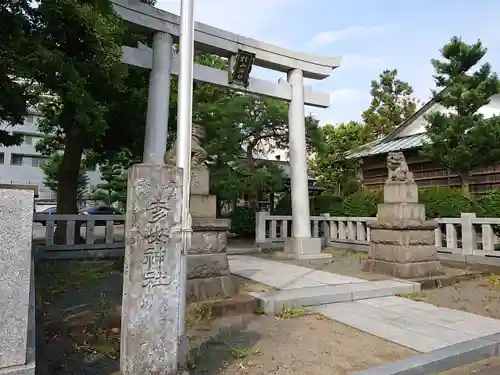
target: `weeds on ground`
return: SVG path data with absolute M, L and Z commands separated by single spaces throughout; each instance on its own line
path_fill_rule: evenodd
M 395 296 L 397 296 L 409 299 L 413 301 L 424 301 L 425 293 L 413 293 L 411 294 L 402 295 L 398 294 Z
M 41 303 L 42 296 L 45 303 L 50 303 L 56 296 L 73 288 L 78 289 L 82 286 L 110 276 L 113 271 L 114 273 L 113 264 L 87 261 L 75 261 L 69 262 L 63 267 L 55 261 L 51 262 L 41 262 L 36 264 L 37 289 L 37 302 Z
M 500 275 L 498 275 L 492 274 L 494 275 L 490 275 L 487 279 L 487 283 L 490 288 L 495 289 L 500 289 Z
M 192 304 L 192 305 L 188 307 L 185 317 L 185 324 L 187 328 L 191 328 L 197 324 L 202 322 L 206 322 L 214 319 L 215 317 L 214 309 L 212 301 L 204 301 L 204 302 Z
M 283 308 L 276 314 L 275 319 L 279 320 L 290 319 L 306 315 L 307 315 L 311 314 L 303 308 L 300 308 L 296 307 L 294 308 Z
M 86 325 L 68 333 L 73 343 L 73 350 L 78 351 L 86 351 L 91 353 L 104 355 L 112 359 L 116 359 L 119 357 L 120 345 L 120 328 L 116 327 L 109 327 L 108 320 L 111 308 L 106 298 L 105 292 L 101 294 L 99 299 L 92 308 L 94 315 L 91 321 Z

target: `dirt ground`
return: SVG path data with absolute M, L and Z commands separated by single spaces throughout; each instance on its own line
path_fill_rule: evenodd
M 214 317 L 208 312 L 189 313 L 187 325 L 192 348 L 189 363 L 189 372 L 194 375 L 210 374 L 225 375 L 268 375 L 346 374 L 412 356 L 417 353 L 411 350 L 348 327 L 318 315 L 311 315 L 302 309 L 283 310 L 276 316 L 259 315 L 260 311 L 240 316 Z M 37 288 L 37 311 L 43 332 L 43 338 L 37 348 L 37 359 L 45 365 L 48 374 L 59 375 L 109 375 L 119 369 L 120 314 L 122 275 L 117 266 L 110 262 L 49 262 L 36 264 Z M 245 289 L 259 289 L 258 285 L 246 285 Z
M 469 312 L 498 319 L 500 319 L 500 276 L 496 275 L 482 276 L 472 280 L 461 281 L 451 286 L 444 287 L 426 290 L 420 293 L 410 296 L 410 298 L 440 306 Z

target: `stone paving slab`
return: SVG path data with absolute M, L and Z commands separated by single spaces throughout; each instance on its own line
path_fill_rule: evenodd
M 401 297 L 391 296 L 346 302 L 332 303 L 309 308 L 313 311 L 360 330 L 424 353 L 494 334 L 500 333 L 500 320 L 451 309 L 438 307 L 434 305 L 416 301 Z M 365 280 L 259 258 L 241 255 L 228 256 L 231 273 L 283 290 L 299 288 L 323 287 L 327 285 L 336 285 L 358 283 L 372 283 Z
M 379 281 L 350 283 L 345 284 L 327 285 L 316 287 L 310 287 L 294 289 L 285 289 L 277 291 L 265 292 L 255 292 L 249 293 L 259 300 L 260 305 L 267 314 L 273 314 L 278 312 L 283 308 L 306 307 L 332 303 L 351 301 L 368 298 L 372 298 L 386 296 L 392 296 L 398 294 L 410 294 L 420 291 L 420 284 L 416 283 L 410 283 L 393 280 L 383 280 Z
M 351 283 L 366 282 L 366 280 L 332 273 L 324 271 L 315 270 L 290 264 L 243 255 L 228 255 L 229 262 L 231 273 L 243 277 L 280 289 L 291 289 Z
M 439 349 L 403 360 L 361 371 L 356 372 L 352 375 L 417 375 L 438 373 L 455 368 L 466 365 L 499 355 L 500 338 L 500 334 L 497 334 L 474 339 Z M 498 374 L 498 370 L 493 374 Z
M 313 311 L 320 313 L 344 324 L 421 352 L 428 352 L 455 344 L 482 337 L 500 332 L 500 320 L 485 317 L 465 312 L 436 306 L 399 297 L 392 296 L 379 298 L 331 304 L 313 307 Z

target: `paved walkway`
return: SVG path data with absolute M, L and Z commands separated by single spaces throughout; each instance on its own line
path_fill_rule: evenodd
M 313 307 L 313 310 L 340 322 L 366 332 L 421 352 L 427 352 L 454 344 L 500 332 L 500 320 L 490 318 L 452 309 L 438 307 L 430 304 L 414 301 L 400 297 L 383 297 L 349 302 L 335 303 Z M 288 289 L 308 287 L 362 282 L 366 280 L 331 273 L 250 256 L 234 255 L 228 256 L 231 273 L 281 289 Z

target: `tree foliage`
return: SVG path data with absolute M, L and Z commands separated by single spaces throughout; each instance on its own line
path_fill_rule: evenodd
M 416 101 L 413 97 L 413 89 L 408 83 L 397 78 L 398 71 L 396 69 L 388 70 L 383 71 L 379 76 L 380 79 L 371 81 L 371 93 L 372 99 L 369 108 L 363 112 L 362 117 L 365 123 L 369 128 L 373 138 L 388 134 L 413 114 L 416 109 Z
M 464 190 L 468 195 L 470 174 L 475 169 L 489 166 L 500 162 L 500 116 L 494 116 L 487 118 L 477 110 L 489 103 L 491 96 L 500 93 L 500 87 L 497 75 L 491 71 L 491 67 L 488 63 L 484 63 L 473 72 L 469 72 L 485 55 L 487 50 L 480 41 L 473 44 L 468 44 L 458 37 L 455 37 L 441 49 L 442 60 L 433 59 L 432 63 L 436 72 L 434 76 L 438 90 L 433 93 L 434 100 L 448 110 L 444 111 L 435 111 L 427 116 L 427 134 L 430 141 L 424 146 L 424 152 L 447 169 L 457 174 L 460 178 Z
M 346 124 L 342 123 L 336 126 L 328 124 L 321 128 L 322 142 L 322 146 L 318 148 L 310 164 L 313 171 L 320 184 L 333 194 L 342 196 L 350 194 L 359 189 L 359 182 L 356 177 L 355 171 L 359 161 L 346 158 L 346 153 L 362 145 L 368 141 L 370 136 L 368 127 L 364 124 L 352 121 Z
M 0 5 L 0 38 L 1 42 L 0 55 L 0 119 L 8 128 L 0 130 L 0 146 L 7 146 L 18 145 L 22 143 L 22 136 L 12 133 L 12 127 L 23 123 L 24 119 L 28 112 L 28 108 L 36 99 L 37 90 L 33 87 L 30 74 L 34 65 L 37 41 L 39 37 L 34 26 L 33 11 L 29 0 L 3 0 Z
M 111 164 L 109 165 L 101 166 L 101 178 L 104 183 L 97 184 L 90 196 L 91 200 L 102 202 L 110 206 L 116 203 L 122 208 L 124 208 L 126 203 L 127 179 L 128 178 L 127 171 L 123 169 L 123 166 L 116 164 Z
M 55 153 L 47 163 L 41 165 L 44 175 L 43 184 L 53 192 L 57 194 L 58 192 L 58 182 L 60 178 L 61 166 L 63 155 L 59 153 Z M 86 197 L 88 190 L 88 186 L 89 178 L 86 172 L 86 166 L 84 162 L 82 162 L 79 171 L 78 179 L 77 184 L 77 191 L 76 196 L 78 200 L 82 200 Z
M 224 199 L 231 201 L 248 194 L 250 202 L 255 202 L 259 190 L 268 191 L 278 191 L 283 189 L 283 173 L 279 166 L 272 162 L 260 159 L 271 150 L 286 150 L 288 146 L 288 110 L 286 102 L 270 99 L 234 93 L 230 93 L 216 100 L 204 102 L 197 107 L 197 118 L 205 126 L 206 132 L 205 146 L 210 157 L 210 166 L 212 174 L 212 192 Z M 312 150 L 317 144 L 320 138 L 318 121 L 309 115 L 306 119 L 306 134 L 308 150 Z

